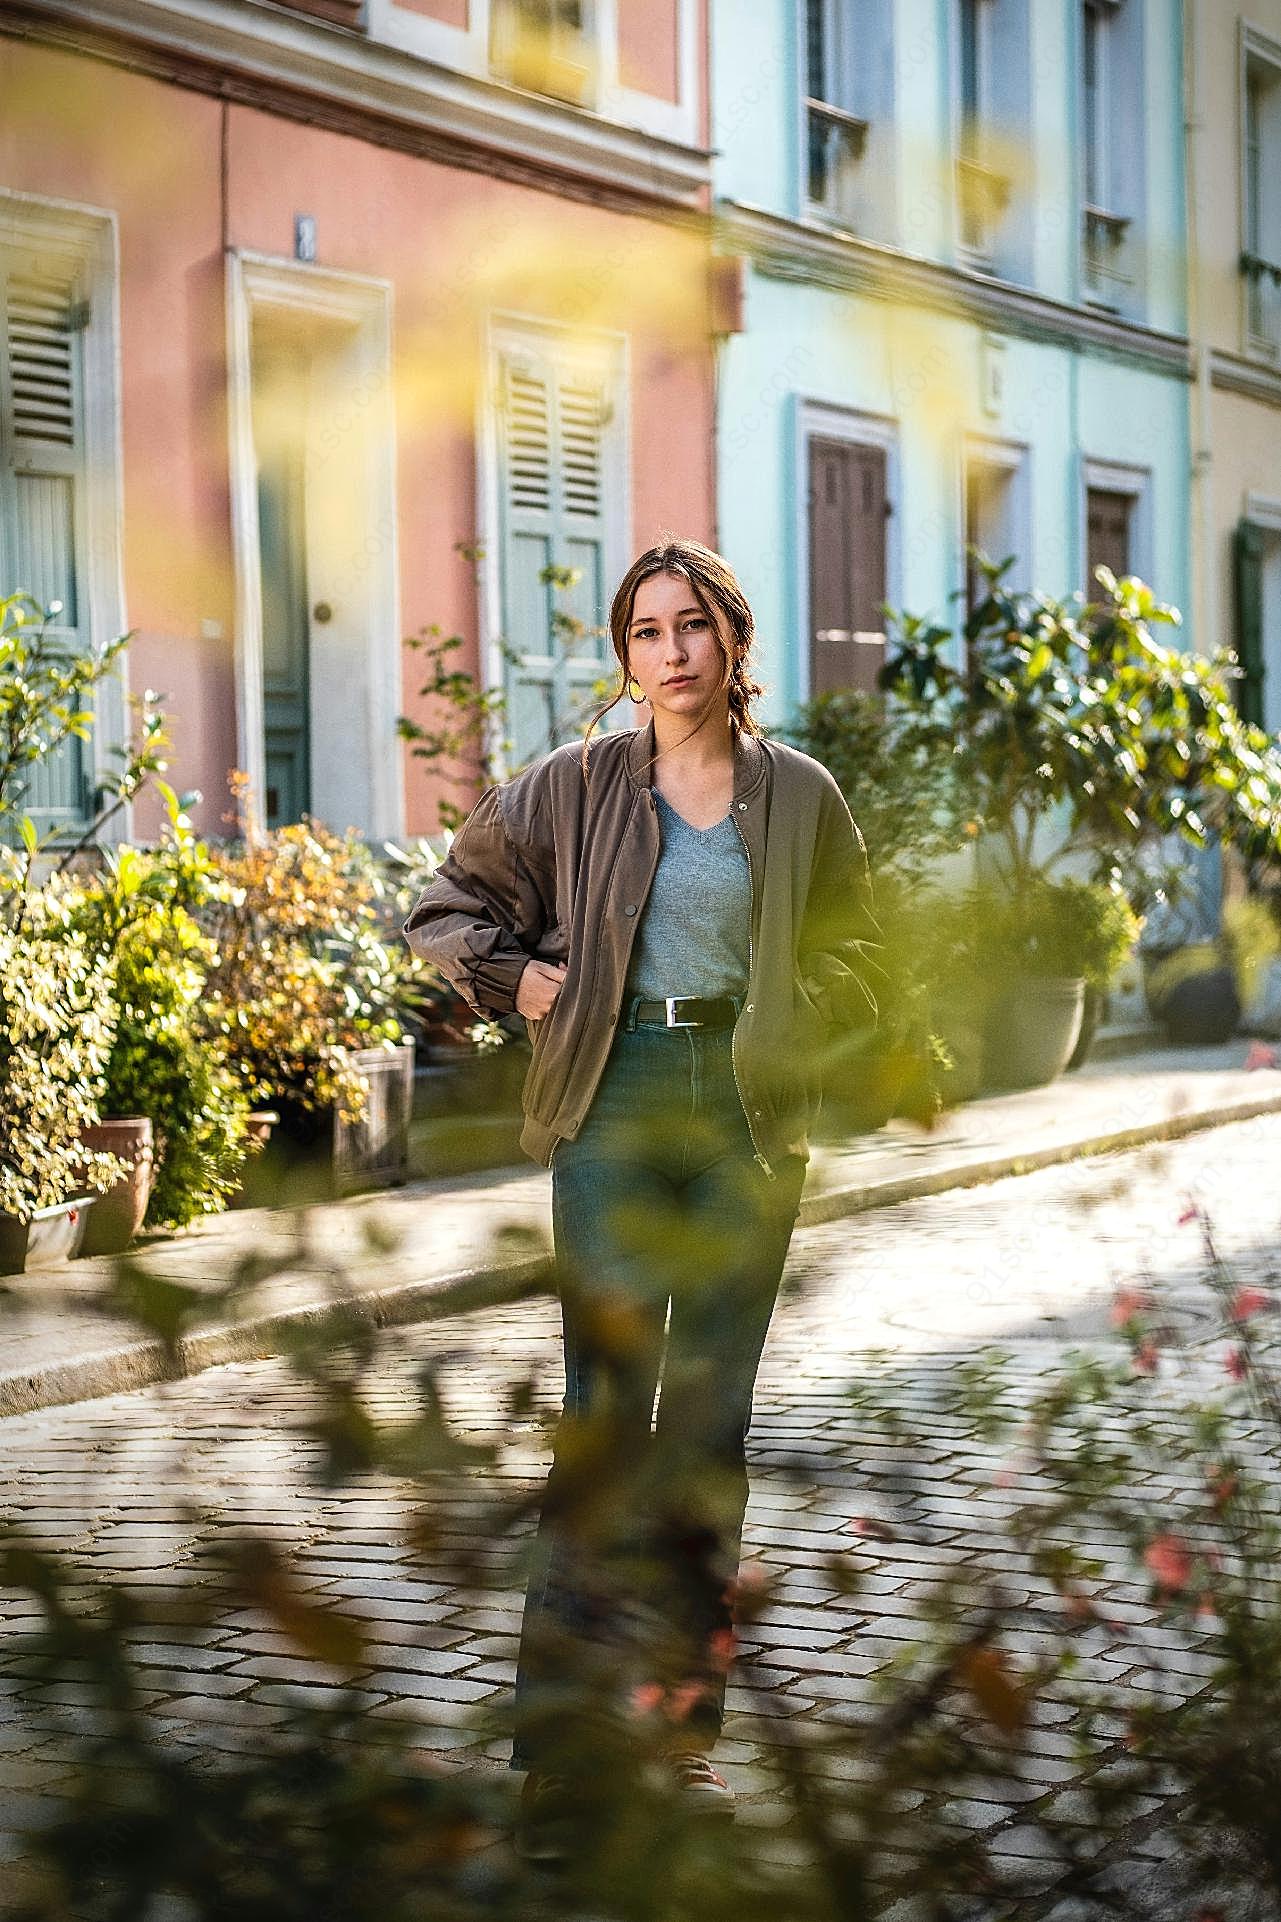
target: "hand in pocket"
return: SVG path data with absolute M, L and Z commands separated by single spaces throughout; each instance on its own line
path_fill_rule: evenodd
M 518 1013 L 530 1020 L 543 1020 L 555 1004 L 567 973 L 567 964 L 553 965 L 531 959 L 522 971 L 517 987 L 515 1006 Z

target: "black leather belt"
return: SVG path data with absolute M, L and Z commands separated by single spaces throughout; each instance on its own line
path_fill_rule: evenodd
M 726 996 L 712 998 L 675 996 L 660 1000 L 639 1000 L 632 1006 L 635 1023 L 673 1028 L 697 1027 L 720 1028 L 732 1027 L 738 1018 L 740 1003 L 736 997 Z

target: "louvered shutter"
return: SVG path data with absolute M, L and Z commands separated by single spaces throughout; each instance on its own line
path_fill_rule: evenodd
M 44 606 L 63 604 L 48 629 L 51 640 L 70 653 L 88 648 L 83 549 L 84 426 L 80 339 L 87 315 L 74 273 L 50 268 L 19 253 L 0 252 L 0 276 L 5 332 L 0 368 L 0 457 L 4 497 L 0 505 L 0 558 L 5 592 L 26 591 Z M 73 739 L 31 771 L 25 806 L 41 833 L 81 829 L 92 810 L 92 747 Z
M 608 637 L 591 631 L 604 624 L 606 520 L 605 438 L 612 415 L 607 375 L 532 347 L 506 350 L 501 358 L 501 609 L 508 733 L 513 764 L 520 765 L 575 735 L 592 706 L 594 684 L 610 675 Z M 561 590 L 540 576 L 552 566 L 578 569 L 581 577 L 574 587 Z M 585 624 L 577 636 L 555 619 L 558 613 Z
M 1236 684 L 1237 705 L 1244 719 L 1262 727 L 1264 723 L 1264 652 L 1263 575 L 1264 535 L 1259 526 L 1243 518 L 1235 528 L 1234 543 L 1236 625 L 1236 651 L 1244 676 Z

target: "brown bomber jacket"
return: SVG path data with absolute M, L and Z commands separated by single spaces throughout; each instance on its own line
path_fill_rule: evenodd
M 557 749 L 512 779 L 485 790 L 404 925 L 413 952 L 433 963 L 478 1013 L 492 1017 L 513 1011 L 520 973 L 531 958 L 569 965 L 557 1002 L 544 1020 L 528 1024 L 534 1052 L 524 1086 L 522 1147 L 535 1159 L 550 1165 L 558 1139 L 578 1134 L 602 1074 L 620 1016 L 632 943 L 659 857 L 659 827 L 649 776 L 654 743 L 652 725 L 605 734 L 591 743 L 585 784 L 578 742 Z M 865 846 L 835 780 L 816 760 L 773 740 L 741 735 L 736 741 L 732 816 L 744 838 L 753 882 L 749 982 L 732 1041 L 735 1074 L 757 1152 L 766 1170 L 788 1153 L 808 1157 L 808 1132 L 821 1098 L 820 1056 L 833 1033 L 877 1022 L 875 950 L 881 945 Z

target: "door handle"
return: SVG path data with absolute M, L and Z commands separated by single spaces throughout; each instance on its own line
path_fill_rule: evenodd
M 314 620 L 319 623 L 323 624 L 327 623 L 332 619 L 333 611 L 331 604 L 323 600 L 316 603 L 312 611 Z

